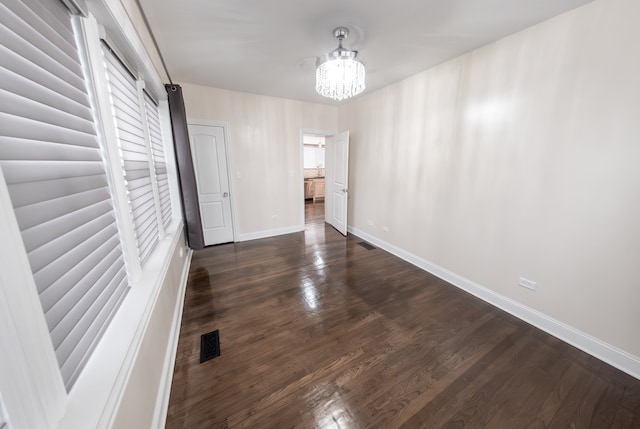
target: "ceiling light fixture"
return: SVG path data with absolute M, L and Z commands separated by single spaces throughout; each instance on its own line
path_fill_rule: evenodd
M 316 90 L 320 95 L 340 101 L 360 94 L 365 88 L 365 67 L 363 61 L 357 57 L 358 51 L 352 51 L 342 46 L 343 40 L 347 38 L 349 33 L 348 29 L 344 27 L 338 27 L 333 32 L 334 37 L 338 40 L 339 46 L 334 50 L 318 58 L 316 65 Z

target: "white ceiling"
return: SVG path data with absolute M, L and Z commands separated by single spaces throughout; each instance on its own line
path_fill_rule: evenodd
M 331 31 L 338 26 L 347 26 L 351 33 L 344 47 L 359 51 L 367 66 L 367 88 L 364 93 L 368 93 L 583 4 L 592 0 L 271 0 L 140 0 L 173 81 L 190 83 L 233 90 L 321 103 L 338 104 L 315 93 L 315 62 L 317 57 L 338 47 Z

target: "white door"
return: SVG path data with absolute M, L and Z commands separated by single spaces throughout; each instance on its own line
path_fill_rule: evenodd
M 205 245 L 211 245 L 229 242 L 233 241 L 233 231 L 227 162 L 227 157 L 224 128 L 220 126 L 189 125 L 189 134 L 197 185 L 204 240 Z
M 346 236 L 347 232 L 347 212 L 348 206 L 347 202 L 348 192 L 348 168 L 349 146 L 349 131 L 345 131 L 325 140 L 325 155 L 326 159 L 325 168 L 325 220 L 328 222 L 341 233 Z

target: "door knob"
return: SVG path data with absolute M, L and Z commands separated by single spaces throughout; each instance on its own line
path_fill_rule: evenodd
M 229 196 L 229 193 L 228 192 L 224 192 L 223 195 L 224 199 L 225 198 Z
M 348 191 L 348 189 L 343 189 L 342 191 L 343 193 L 347 193 Z

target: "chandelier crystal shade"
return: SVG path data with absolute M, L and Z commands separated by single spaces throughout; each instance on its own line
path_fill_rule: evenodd
M 339 40 L 339 45 L 337 49 L 318 58 L 316 66 L 316 90 L 320 95 L 340 101 L 360 94 L 365 88 L 365 67 L 363 61 L 357 57 L 358 52 L 347 49 L 342 46 L 342 41 L 348 37 L 348 29 L 341 27 L 337 27 L 333 33 L 335 38 Z

